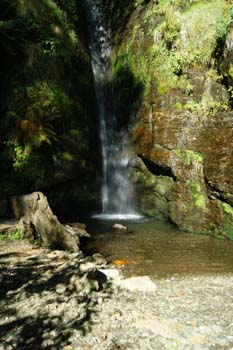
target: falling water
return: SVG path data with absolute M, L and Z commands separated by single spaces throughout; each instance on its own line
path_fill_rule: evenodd
M 106 21 L 104 5 L 101 0 L 84 0 L 85 5 L 89 30 L 89 43 L 92 67 L 95 83 L 95 87 L 100 125 L 101 153 L 102 153 L 102 212 L 99 216 L 105 218 L 135 218 L 139 217 L 133 208 L 133 187 L 130 180 L 131 177 L 129 164 L 131 156 L 129 139 L 126 132 L 119 127 L 115 113 L 113 111 L 113 100 L 114 98 L 111 86 L 111 71 L 109 61 L 111 50 L 110 38 L 111 34 Z

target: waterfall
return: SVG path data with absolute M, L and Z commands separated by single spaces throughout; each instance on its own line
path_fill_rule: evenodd
M 111 52 L 111 33 L 106 20 L 104 4 L 101 0 L 84 0 L 86 10 L 89 35 L 89 44 L 92 68 L 93 72 L 99 119 L 100 135 L 102 159 L 102 212 L 98 217 L 109 218 L 137 218 L 138 216 L 133 208 L 133 187 L 131 181 L 131 174 L 129 164 L 131 156 L 129 138 L 126 131 L 119 126 L 117 121 L 117 117 L 114 112 L 113 104 L 114 96 L 111 86 L 111 69 L 109 61 L 109 57 Z

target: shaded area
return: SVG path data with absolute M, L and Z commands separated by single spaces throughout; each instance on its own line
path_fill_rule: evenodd
M 169 167 L 168 167 L 161 165 L 157 164 L 149 159 L 143 156 L 144 155 L 139 155 L 139 156 L 148 169 L 153 175 L 160 176 L 167 176 L 173 178 L 175 181 L 176 179 L 176 178 L 172 171 L 173 170 Z
M 87 177 L 94 178 L 97 171 L 98 155 L 96 151 L 96 129 L 97 119 L 95 109 L 95 101 L 92 76 L 88 53 L 86 31 L 82 4 L 74 0 L 66 1 L 59 1 L 49 0 L 24 2 L 3 0 L 0 5 L 0 46 L 1 50 L 0 65 L 0 100 L 1 124 L 0 159 L 3 166 L 0 178 L 2 198 L 7 199 L 13 195 L 20 194 L 42 189 L 49 193 L 54 206 L 73 209 L 69 199 L 73 197 L 73 207 L 80 205 L 87 200 L 88 195 L 84 189 L 90 182 Z M 59 186 L 58 192 L 52 195 Z
M 141 105 L 142 96 L 144 89 L 144 82 L 142 81 L 140 76 L 136 76 L 132 69 L 129 55 L 127 54 L 118 57 L 114 63 L 113 70 L 114 75 L 113 80 L 113 84 L 114 102 L 113 104 L 114 112 L 117 117 L 118 126 L 124 130 L 127 130 L 132 122 L 135 118 L 137 112 Z
M 113 38 L 119 43 L 123 40 L 124 36 L 122 35 L 131 15 L 135 9 L 139 8 L 143 5 L 149 3 L 150 0 L 144 0 L 140 1 L 134 0 L 122 0 L 114 1 L 108 0 L 104 2 L 107 10 L 106 15 L 106 21 L 110 23 L 110 27 L 113 34 Z
M 97 294 L 101 293 L 102 298 L 108 297 L 105 292 L 96 292 L 101 288 L 96 281 L 95 268 L 86 269 L 84 264 L 89 264 L 93 259 L 84 259 L 81 253 L 77 254 L 68 254 L 56 251 L 52 252 L 41 251 L 34 248 L 30 257 L 28 253 L 16 251 L 12 251 L 0 254 L 0 269 L 1 279 L 0 302 L 1 307 L 0 312 L 1 321 L 0 324 L 0 345 L 5 347 L 10 346 L 14 349 L 22 350 L 41 349 L 60 349 L 70 344 L 74 341 L 73 337 L 83 335 L 91 330 L 92 322 L 92 315 L 98 311 Z

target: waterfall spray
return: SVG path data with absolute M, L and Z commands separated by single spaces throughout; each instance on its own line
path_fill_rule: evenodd
M 99 119 L 102 161 L 102 213 L 98 217 L 114 219 L 128 218 L 135 219 L 139 217 L 136 213 L 133 207 L 133 187 L 130 180 L 131 174 L 129 165 L 130 157 L 130 142 L 126 131 L 121 129 L 117 122 L 117 117 L 113 111 L 112 102 L 114 98 L 111 87 L 111 71 L 109 62 L 109 58 L 111 51 L 111 35 L 110 30 L 107 26 L 105 18 L 105 9 L 102 0 L 84 0 L 86 9 L 89 32 L 89 44 L 93 74 L 95 83 L 95 88 Z

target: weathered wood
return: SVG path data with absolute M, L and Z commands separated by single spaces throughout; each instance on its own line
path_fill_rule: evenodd
M 52 247 L 58 247 L 65 250 L 69 250 L 76 253 L 79 249 L 79 236 L 88 235 L 86 231 L 80 228 L 81 232 L 77 229 L 68 225 L 66 226 L 61 224 L 58 219 L 53 213 L 46 197 L 42 192 L 34 192 L 31 194 L 22 196 L 14 197 L 12 201 L 12 207 L 16 218 L 19 219 L 18 227 L 23 230 L 24 237 L 28 239 L 32 242 L 35 240 L 39 240 L 44 245 Z

